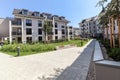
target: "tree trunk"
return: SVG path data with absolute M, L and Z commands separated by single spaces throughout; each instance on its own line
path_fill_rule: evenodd
M 119 45 L 119 49 L 120 47 L 120 22 L 119 17 L 117 17 L 117 21 L 118 27 L 118 33 Z
M 46 43 L 48 40 L 48 36 L 46 31 L 45 33 L 45 37 L 46 41 L 45 39 Z
M 106 32 L 107 30 L 107 41 L 109 37 L 108 36 L 108 28 L 109 28 L 106 24 L 106 30 L 107 28 Z
M 110 46 L 112 49 L 112 33 L 111 22 L 111 18 L 109 18 L 109 22 L 110 34 Z
M 114 29 L 115 25 L 114 27 L 114 18 L 112 16 L 112 32 L 113 44 L 113 48 L 115 48 L 115 40 L 114 35 L 115 37 Z

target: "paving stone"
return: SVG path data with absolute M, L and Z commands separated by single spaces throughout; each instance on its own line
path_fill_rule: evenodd
M 89 43 L 86 46 L 82 47 L 74 47 L 66 49 L 54 51 L 31 55 L 19 57 L 13 57 L 6 54 L 0 53 L 0 80 L 53 80 L 57 79 L 57 78 L 63 71 L 64 75 L 61 78 L 61 80 L 80 80 L 78 79 L 83 77 L 80 74 L 79 76 L 80 72 L 83 76 L 84 74 L 78 68 L 79 66 L 85 62 L 87 62 L 87 61 L 86 57 L 83 62 L 81 62 L 78 60 L 82 57 L 79 57 L 83 51 L 83 53 L 87 52 L 87 50 L 84 51 L 84 50 Z M 83 65 L 81 67 L 83 68 L 87 65 Z M 91 52 L 91 49 L 89 49 L 89 52 Z M 67 74 L 70 77 L 66 77 Z M 67 70 L 65 69 L 68 68 Z M 70 74 L 67 73 L 69 72 Z M 77 79 L 74 79 L 75 78 Z
M 92 57 L 94 49 L 95 44 L 95 40 L 93 40 L 81 54 L 74 62 L 69 68 L 65 68 L 67 69 L 63 71 L 60 76 L 57 76 L 59 77 L 55 80 L 86 80 L 88 74 L 89 68 L 89 66 L 92 60 Z

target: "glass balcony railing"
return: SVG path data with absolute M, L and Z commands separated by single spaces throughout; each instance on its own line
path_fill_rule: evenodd
M 13 19 L 11 24 L 14 25 L 22 25 L 22 20 L 17 18 L 14 19 L 14 21 Z
M 22 33 L 20 32 L 12 32 L 12 35 L 22 35 Z
M 23 24 L 20 22 L 12 21 L 12 25 L 19 25 L 19 26 Z

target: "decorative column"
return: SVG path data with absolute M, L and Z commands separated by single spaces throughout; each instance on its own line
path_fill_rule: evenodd
M 70 38 L 69 31 L 70 33 L 69 29 L 69 25 L 67 28 L 68 36 L 67 34 L 68 38 L 68 41 L 70 41 Z
M 53 26 L 52 31 L 52 40 L 55 40 L 55 20 L 53 16 L 53 21 L 52 22 Z
M 12 25 L 11 27 L 12 23 L 11 25 L 12 21 L 10 19 L 9 24 L 9 42 L 11 45 L 12 41 Z
M 22 20 L 22 43 L 26 43 L 26 29 L 24 25 L 24 19 L 20 19 Z

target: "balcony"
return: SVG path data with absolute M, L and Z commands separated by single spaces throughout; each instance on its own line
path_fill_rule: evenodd
M 15 19 L 11 21 L 11 25 L 15 27 L 22 26 L 22 22 L 21 19 Z
M 70 32 L 68 33 L 71 35 L 74 33 Z
M 16 32 L 14 31 L 13 30 L 12 35 L 22 35 L 22 33 L 20 32 Z

